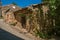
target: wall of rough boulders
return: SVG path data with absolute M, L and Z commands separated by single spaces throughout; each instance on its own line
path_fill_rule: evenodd
M 22 28 L 26 29 L 27 31 L 31 33 L 35 32 L 36 30 L 40 30 L 41 31 L 43 26 L 44 27 L 44 20 L 47 19 L 46 15 L 49 14 L 47 12 L 49 9 L 48 6 L 43 4 L 42 5 L 39 4 L 39 5 L 35 5 L 25 8 L 24 9 L 20 10 L 20 12 L 18 13 L 18 11 L 17 12 L 15 12 L 15 17 L 18 23 L 19 23 Z M 21 17 L 21 15 L 19 16 L 19 14 L 25 15 L 25 16 Z M 22 20 L 23 22 L 25 21 L 25 23 L 22 23 Z M 48 20 L 46 25 L 48 25 Z M 41 11 L 41 10 L 43 10 Z M 42 12 L 42 13 L 41 13 Z
M 8 12 L 5 16 L 4 11 L 3 11 L 2 15 L 6 23 L 12 24 L 12 25 L 21 27 L 25 29 L 29 32 L 32 33 L 36 32 L 36 30 L 37 30 L 41 31 L 44 26 L 44 20 L 47 19 L 47 16 L 45 15 L 49 14 L 47 12 L 49 9 L 47 5 L 43 4 L 39 4 L 31 6 L 30 6 L 26 8 L 24 8 L 15 12 Z M 47 23 L 48 25 L 48 20 Z M 41 12 L 41 10 L 42 10 L 42 11 Z

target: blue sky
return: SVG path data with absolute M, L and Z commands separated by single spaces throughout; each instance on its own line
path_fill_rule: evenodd
M 29 6 L 29 5 L 33 4 L 37 4 L 41 3 L 41 0 L 2 0 L 2 5 L 7 5 L 13 3 L 11 2 L 15 2 L 18 6 L 23 7 Z

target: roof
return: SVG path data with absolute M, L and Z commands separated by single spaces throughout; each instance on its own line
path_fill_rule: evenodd
M 23 9 L 15 5 L 11 4 L 10 5 L 4 6 L 2 8 L 3 11 L 7 11 L 9 8 L 11 12 L 13 12 Z
M 43 5 L 45 5 L 45 3 L 40 3 L 42 4 L 34 4 L 25 8 L 20 8 L 19 6 L 12 4 L 5 6 L 2 7 L 2 10 L 5 12 L 9 12 L 7 11 L 11 12 L 15 12 L 19 11 L 23 13 L 23 11 L 26 12 L 27 10 L 31 10 L 34 11 L 32 9 L 39 7 Z

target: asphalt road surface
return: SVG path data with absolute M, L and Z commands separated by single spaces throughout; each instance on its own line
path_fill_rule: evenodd
M 2 29 L 0 29 L 0 40 L 25 40 L 23 39 L 18 37 Z

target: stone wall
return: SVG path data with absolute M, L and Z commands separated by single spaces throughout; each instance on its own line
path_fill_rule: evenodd
M 24 8 L 20 10 L 18 10 L 14 12 L 12 12 L 12 11 L 7 13 L 6 15 L 4 14 L 5 15 L 4 18 L 6 22 L 12 24 L 10 23 L 15 24 L 17 24 L 15 25 L 26 29 L 27 31 L 32 33 L 33 32 L 37 30 L 35 29 L 41 30 L 44 25 L 44 21 L 46 17 L 47 14 L 46 14 L 49 8 L 47 7 L 49 6 L 44 5 L 36 4 L 38 5 L 34 5 L 30 7 Z M 41 9 L 42 11 L 44 13 L 41 13 Z M 22 15 L 21 16 L 21 14 L 22 14 Z

